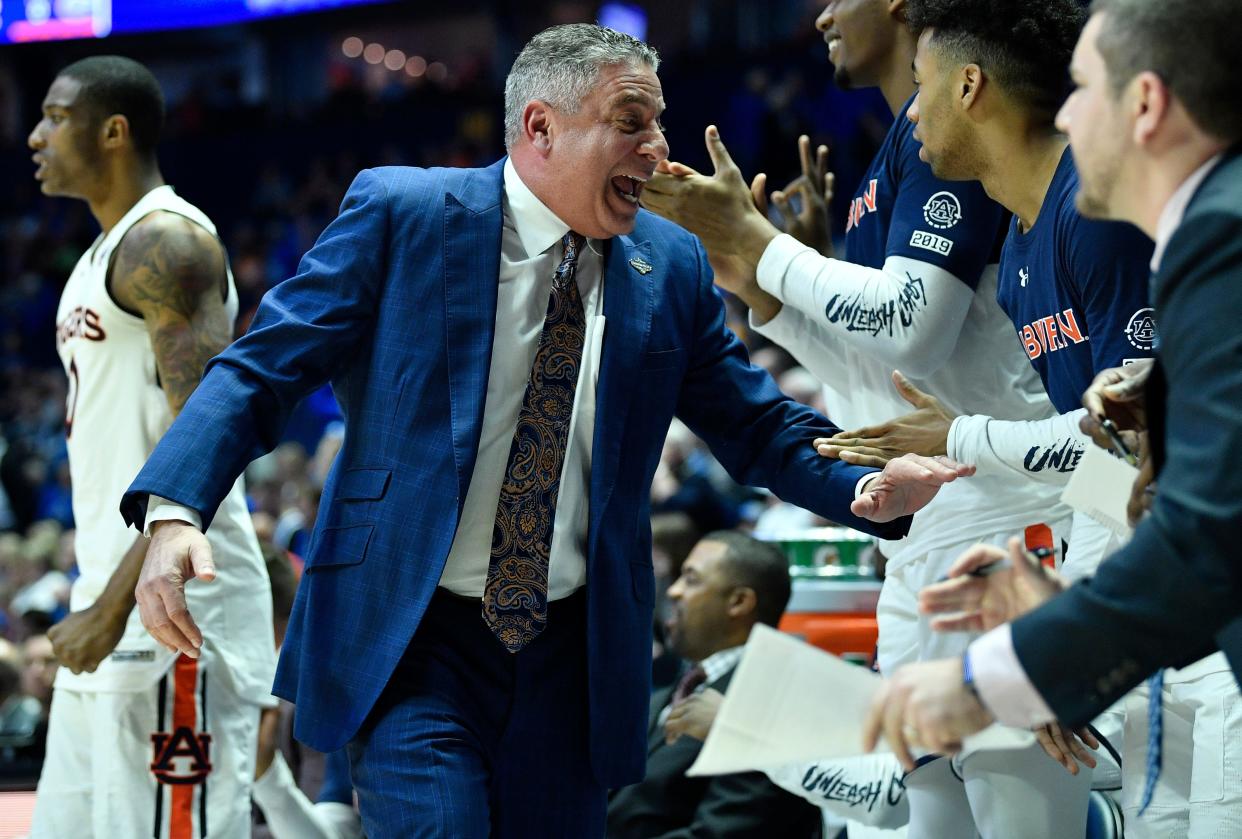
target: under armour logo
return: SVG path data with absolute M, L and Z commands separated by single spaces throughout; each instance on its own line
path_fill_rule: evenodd
M 1019 269 L 1020 286 L 1024 289 L 1027 285 L 1029 280 L 1029 267 Z

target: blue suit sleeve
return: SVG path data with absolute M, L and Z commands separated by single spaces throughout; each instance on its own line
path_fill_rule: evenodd
M 274 448 L 296 403 L 330 377 L 370 331 L 385 272 L 388 221 L 386 187 L 372 171 L 359 173 L 345 197 L 339 214 L 301 261 L 297 274 L 273 288 L 261 301 L 249 331 L 208 364 L 203 379 L 122 499 L 121 512 L 128 523 L 142 529 L 145 522 L 147 498 L 151 493 L 199 511 L 206 529 L 219 505 L 249 461 Z
M 881 525 L 855 516 L 849 511 L 859 479 L 876 471 L 821 457 L 811 448 L 814 438 L 834 434 L 839 430 L 823 416 L 783 395 L 766 372 L 750 364 L 745 347 L 725 323 L 725 307 L 712 282 L 712 274 L 703 249 L 696 239 L 694 243 L 698 274 L 694 341 L 675 413 L 711 448 L 712 452 L 735 480 L 747 485 L 767 487 L 784 500 L 813 511 L 837 523 L 888 539 L 902 538 L 909 529 L 909 516 Z

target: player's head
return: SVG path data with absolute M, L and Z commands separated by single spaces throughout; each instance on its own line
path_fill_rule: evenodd
M 680 575 L 667 592 L 669 611 L 665 624 L 667 644 L 681 657 L 697 662 L 718 651 L 744 643 L 755 623 L 778 624 L 790 597 L 791 588 L 787 559 L 774 545 L 736 531 L 716 531 L 703 537 L 683 562 Z
M 1226 146 L 1242 141 L 1242 108 L 1238 108 L 1234 52 L 1242 41 L 1242 16 L 1234 0 L 1097 0 L 1075 51 L 1071 71 L 1076 88 L 1058 115 L 1057 126 L 1069 135 L 1081 184 L 1077 206 L 1086 215 L 1125 219 L 1135 203 L 1129 195 L 1140 177 L 1142 161 L 1160 157 L 1186 142 Z
M 110 160 L 153 165 L 164 116 L 164 99 L 157 81 L 143 65 L 121 56 L 93 56 L 64 67 L 50 86 L 42 105 L 42 117 L 27 139 L 38 168 L 35 176 L 45 194 L 88 198 L 104 177 Z
M 641 187 L 669 152 L 659 117 L 665 106 L 658 76 L 659 57 L 653 49 L 631 36 L 592 24 L 572 24 L 553 27 L 536 35 L 519 54 L 507 78 L 505 90 L 506 146 L 523 180 L 555 214 L 577 232 L 593 238 L 608 238 L 630 232 L 635 224 Z
M 905 0 L 831 0 L 816 19 L 816 28 L 823 33 L 828 49 L 829 59 L 834 67 L 834 82 L 842 89 L 870 87 L 878 85 L 897 42 L 905 30 Z
M 914 68 L 920 90 L 907 115 L 917 126 L 915 134 L 923 145 L 919 155 L 930 163 L 937 176 L 947 179 L 977 179 L 987 157 L 981 145 L 980 129 L 1000 117 L 1024 131 L 1053 130 L 1054 118 L 1069 89 L 1068 70 L 1071 54 L 1086 15 L 1077 0 L 908 0 L 908 19 L 919 36 Z

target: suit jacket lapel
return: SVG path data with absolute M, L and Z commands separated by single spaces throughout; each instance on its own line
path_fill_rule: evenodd
M 444 219 L 444 270 L 445 328 L 453 449 L 459 487 L 458 515 L 465 500 L 478 449 L 494 337 L 502 227 L 503 160 L 484 170 L 463 170 L 461 182 L 446 191 Z
M 605 329 L 597 394 L 596 419 L 592 449 L 590 550 L 593 555 L 599 531 L 600 516 L 611 495 L 620 454 L 622 431 L 637 383 L 640 361 L 646 349 L 651 327 L 654 285 L 664 269 L 650 256 L 650 243 L 646 241 L 635 242 L 628 236 L 620 236 L 609 242 L 605 258 L 605 276 L 604 301 Z M 649 272 L 644 274 L 632 264 L 634 259 Z

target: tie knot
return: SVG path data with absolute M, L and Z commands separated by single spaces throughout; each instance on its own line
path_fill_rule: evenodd
M 562 262 L 563 265 L 570 265 L 575 263 L 585 242 L 585 237 L 571 230 L 562 238 L 562 243 L 564 250 L 564 254 Z

